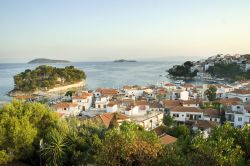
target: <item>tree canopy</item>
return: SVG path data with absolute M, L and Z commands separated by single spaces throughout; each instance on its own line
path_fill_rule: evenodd
M 173 166 L 178 165 L 196 165 L 200 166 L 207 165 L 249 165 L 250 161 L 250 127 L 246 126 L 243 128 L 235 128 L 227 123 L 212 130 L 207 138 L 201 133 L 196 134 L 191 132 L 185 125 L 180 125 L 174 124 L 166 130 L 167 134 L 178 137 L 177 142 L 172 144 L 166 145 L 161 144 L 159 137 L 154 132 L 145 130 L 141 127 L 132 122 L 125 122 L 120 125 L 112 125 L 112 127 L 105 127 L 97 121 L 89 119 L 82 121 L 78 121 L 75 117 L 70 117 L 66 119 L 61 119 L 45 105 L 37 103 L 27 103 L 18 101 L 15 101 L 0 108 L 0 165 L 15 160 L 23 161 L 33 165 L 71 165 L 86 165 L 90 164 L 95 165 L 163 165 Z
M 168 71 L 169 74 L 175 77 L 187 77 L 191 78 L 196 76 L 198 71 L 197 70 L 191 71 L 191 66 L 192 68 L 193 64 L 191 61 L 187 61 L 182 65 L 177 65 L 170 69 Z
M 214 64 L 214 66 L 210 66 L 207 71 L 207 72 L 213 76 L 219 77 L 221 78 L 225 78 L 229 79 L 233 81 L 246 79 L 250 79 L 250 70 L 246 71 L 242 70 L 240 66 L 241 65 L 239 65 L 235 63 L 225 64 L 227 63 L 220 63 L 218 64 Z
M 50 66 L 42 65 L 40 66 L 39 66 L 33 70 L 28 69 L 14 76 L 14 78 L 15 90 L 26 91 L 33 91 L 39 89 L 52 88 L 56 86 L 56 85 L 60 85 L 69 84 L 81 81 L 82 79 L 86 79 L 86 76 L 84 72 L 78 69 L 74 68 L 74 66 L 67 66 L 64 68 L 58 68 Z

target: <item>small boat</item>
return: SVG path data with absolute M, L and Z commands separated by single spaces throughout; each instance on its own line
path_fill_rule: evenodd
M 173 83 L 180 85 L 186 84 L 185 83 L 185 81 L 181 80 L 177 80 Z

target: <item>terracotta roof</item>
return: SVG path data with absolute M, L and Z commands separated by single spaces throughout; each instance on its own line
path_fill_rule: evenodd
M 149 108 L 163 108 L 163 105 L 156 101 L 152 101 L 154 102 L 150 102 L 149 106 L 151 107 Z
M 118 102 L 112 101 L 111 101 L 106 105 L 109 107 L 113 107 L 113 106 L 118 104 Z
M 163 126 L 159 126 L 155 128 L 151 131 L 153 131 L 159 136 L 161 136 L 165 134 L 165 132 L 163 128 L 161 127 Z
M 184 104 L 198 104 L 202 101 L 195 99 L 191 100 L 181 100 L 181 103 Z
M 73 96 L 73 99 L 87 99 L 89 97 L 86 95 L 81 95 L 77 96 Z
M 222 99 L 214 101 L 217 102 L 224 105 L 224 106 L 228 106 L 241 104 L 241 100 L 238 98 L 229 98 L 227 99 Z
M 149 103 L 145 100 L 136 100 L 135 103 L 135 105 L 149 105 Z
M 187 84 L 182 85 L 182 87 L 189 88 L 195 87 L 191 84 L 185 83 Z
M 205 115 L 213 117 L 219 117 L 219 115 L 220 115 L 218 110 L 210 108 L 206 108 L 208 109 L 203 109 L 204 116 Z
M 174 84 L 170 83 L 166 83 L 165 86 L 176 86 Z
M 203 129 L 213 128 L 219 125 L 219 123 L 212 121 L 200 120 L 198 120 L 194 122 L 193 125 L 193 126 L 197 126 L 198 128 Z
M 179 106 L 177 107 L 176 107 L 172 109 L 171 108 L 171 112 L 193 112 L 202 113 L 202 110 L 198 108 L 194 107 L 187 107 Z
M 174 107 L 181 106 L 181 101 L 179 100 L 165 100 L 164 102 L 164 106 L 167 107 Z
M 77 103 L 63 102 L 56 104 L 51 107 L 58 109 L 59 108 L 65 108 L 76 107 L 79 105 Z
M 114 116 L 116 114 L 117 121 L 118 120 L 122 120 L 120 121 L 127 120 L 130 118 L 125 115 L 119 113 L 103 113 L 105 114 L 98 115 L 95 117 L 93 118 L 96 119 L 100 119 L 102 124 L 107 127 L 109 127 L 110 123 Z
M 104 96 L 109 96 L 118 94 L 118 90 L 114 89 L 104 89 L 100 88 L 95 91 L 99 92 Z
M 250 94 L 250 90 L 239 89 L 236 89 L 230 93 L 244 94 Z
M 160 138 L 161 143 L 165 145 L 171 144 L 175 142 L 176 142 L 177 138 L 166 134 L 167 135 L 165 135 L 161 137 Z

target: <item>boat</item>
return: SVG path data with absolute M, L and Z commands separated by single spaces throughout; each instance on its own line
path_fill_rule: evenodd
M 185 81 L 181 80 L 176 80 L 174 83 L 178 85 L 182 85 L 185 84 Z

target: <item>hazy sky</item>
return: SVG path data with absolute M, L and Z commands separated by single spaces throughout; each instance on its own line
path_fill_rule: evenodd
M 110 60 L 122 58 L 137 59 L 152 59 L 155 57 L 159 57 L 167 59 L 175 56 L 180 57 L 187 56 L 192 57 L 213 55 L 219 53 L 250 53 L 250 0 L 85 0 L 36 0 L 0 0 L 0 62 L 25 62 L 34 58 L 45 57 L 43 58 L 65 59 L 75 61 L 83 61 Z

